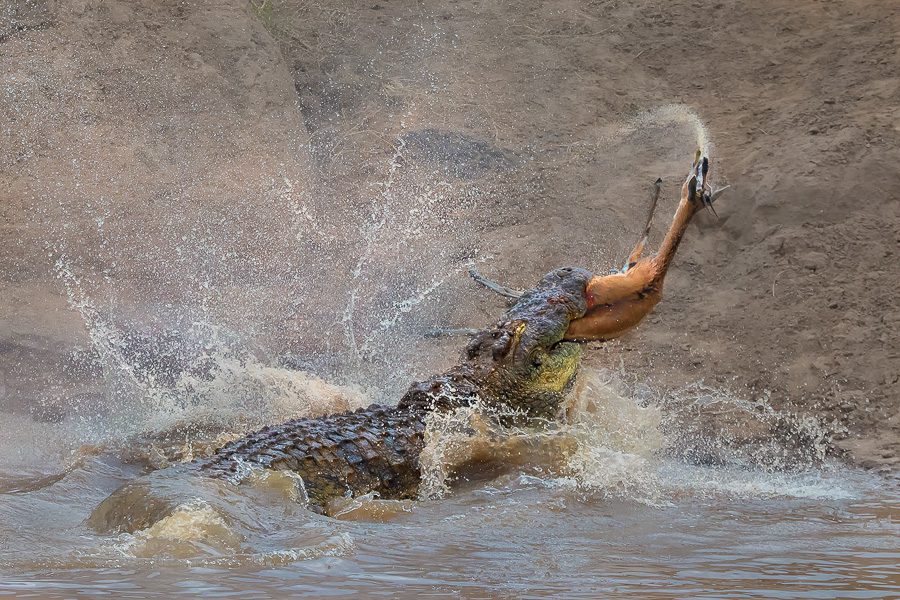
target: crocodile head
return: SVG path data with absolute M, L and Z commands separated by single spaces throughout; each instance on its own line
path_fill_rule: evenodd
M 510 409 L 528 418 L 553 418 L 557 415 L 577 373 L 582 353 L 581 344 L 563 340 L 570 321 L 584 315 L 586 310 L 585 287 L 592 274 L 584 269 L 561 268 L 546 274 L 536 287 L 523 294 L 494 326 L 476 333 L 467 346 L 462 362 L 442 375 L 414 384 L 401 401 L 401 405 L 423 404 L 437 407 L 467 404 L 477 399 L 488 405 Z
M 552 418 L 556 416 L 575 379 L 582 354 L 582 345 L 563 339 L 571 321 L 584 315 L 586 310 L 585 286 L 593 274 L 583 269 L 567 267 L 552 271 L 543 277 L 537 286 L 525 293 L 492 328 L 481 332 L 473 337 L 466 350 L 466 358 L 473 363 L 475 379 L 480 382 L 480 397 L 487 402 L 503 404 L 532 418 Z

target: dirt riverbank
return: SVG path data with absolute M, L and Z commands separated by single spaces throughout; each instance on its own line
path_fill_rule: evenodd
M 98 392 L 97 372 L 73 367 L 73 352 L 90 354 L 91 332 L 73 302 L 107 317 L 148 327 L 210 321 L 276 356 L 305 356 L 324 348 L 335 357 L 326 368 L 357 368 L 361 378 L 393 368 L 385 393 L 449 360 L 459 341 L 422 340 L 420 331 L 437 325 L 478 326 L 498 313 L 501 304 L 473 289 L 463 274 L 469 263 L 509 285 L 526 286 L 551 268 L 571 263 L 602 271 L 619 262 L 637 235 L 652 180 L 666 179 L 657 240 L 698 135 L 697 123 L 662 118 L 668 105 L 698 116 L 712 145 L 716 181 L 732 185 L 712 217 L 691 228 L 667 283 L 667 295 L 649 322 L 624 340 L 593 351 L 590 360 L 622 366 L 662 391 L 702 381 L 746 399 L 766 396 L 773 405 L 840 425 L 838 444 L 854 462 L 869 468 L 895 471 L 900 463 L 900 256 L 900 48 L 900 7 L 889 2 L 583 1 L 547 2 L 299 2 L 275 0 L 152 3 L 30 0 L 0 3 L 0 384 L 0 407 L 44 419 L 65 419 Z

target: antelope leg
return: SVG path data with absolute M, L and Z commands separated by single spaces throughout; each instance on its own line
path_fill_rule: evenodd
M 626 262 L 622 269 L 623 273 L 630 268 L 640 259 L 648 240 L 653 218 L 657 205 L 661 189 L 662 179 L 658 178 L 654 184 L 654 188 L 652 198 L 643 232 L 642 237 L 636 245 L 628 257 Z
M 474 268 L 470 268 L 468 272 L 475 282 L 493 292 L 510 299 L 519 299 L 525 292 L 504 286 L 487 278 L 482 275 Z

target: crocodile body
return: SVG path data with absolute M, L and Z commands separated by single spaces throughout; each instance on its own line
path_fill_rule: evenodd
M 204 475 L 235 478 L 245 466 L 251 466 L 291 471 L 301 476 L 310 507 L 320 511 L 330 498 L 376 492 L 381 498 L 398 499 L 415 498 L 420 477 L 418 457 L 424 446 L 425 412 L 415 409 L 373 405 L 364 409 L 320 418 L 297 419 L 272 427 L 268 427 L 225 445 L 209 458 L 199 460 L 194 464 Z
M 386 499 L 416 498 L 421 477 L 419 458 L 424 447 L 427 421 L 433 411 L 444 411 L 477 403 L 486 408 L 503 409 L 504 420 L 525 423 L 555 418 L 573 383 L 581 360 L 581 345 L 563 340 L 570 321 L 584 315 L 586 308 L 584 289 L 592 274 L 582 269 L 564 268 L 548 273 L 534 289 L 524 294 L 494 326 L 478 332 L 469 342 L 459 363 L 448 371 L 412 385 L 396 406 L 374 405 L 359 410 L 317 418 L 303 418 L 264 428 L 223 446 L 210 456 L 167 469 L 173 474 L 191 473 L 238 482 L 248 467 L 291 471 L 301 477 L 311 510 L 323 513 L 330 498 L 375 493 Z M 124 531 L 149 526 L 171 509 L 171 502 L 160 502 L 158 507 L 135 519 L 135 503 L 150 502 L 140 490 L 166 477 L 165 469 L 124 485 L 97 507 L 90 521 L 98 529 Z
M 413 384 L 396 406 L 373 405 L 356 411 L 323 417 L 298 419 L 263 429 L 228 444 L 209 457 L 195 463 L 202 474 L 228 477 L 247 465 L 288 470 L 301 475 L 312 509 L 321 510 L 329 498 L 377 492 L 384 499 L 416 498 L 420 479 L 419 456 L 425 444 L 424 437 L 429 412 L 469 405 L 477 400 L 487 407 L 495 406 L 518 412 L 521 421 L 553 418 L 574 381 L 581 354 L 580 345 L 561 341 L 570 321 L 585 314 L 584 287 L 591 276 L 586 270 L 567 268 L 550 272 L 535 288 L 521 297 L 494 326 L 473 336 L 459 364 L 442 374 Z

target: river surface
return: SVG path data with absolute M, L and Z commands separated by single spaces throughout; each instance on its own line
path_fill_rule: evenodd
M 422 500 L 397 502 L 366 498 L 335 503 L 326 517 L 305 510 L 291 477 L 259 474 L 254 483 L 170 482 L 185 498 L 166 518 L 147 529 L 131 533 L 98 533 L 88 519 L 99 503 L 122 484 L 172 460 L 186 459 L 223 432 L 188 434 L 177 428 L 116 440 L 72 446 L 73 425 L 39 423 L 10 414 L 4 416 L 0 486 L 0 596 L 34 598 L 111 596 L 129 598 L 186 596 L 260 598 L 307 595 L 311 597 L 560 598 L 635 597 L 889 598 L 900 595 L 900 494 L 896 480 L 886 480 L 835 462 L 773 469 L 737 459 L 706 467 L 672 452 L 663 412 L 624 393 L 598 374 L 588 371 L 577 391 L 578 408 L 570 424 L 547 431 L 507 431 L 507 438 L 473 432 L 476 413 L 458 414 L 433 427 Z M 469 469 L 450 481 L 448 466 L 473 457 L 503 459 L 504 469 Z

